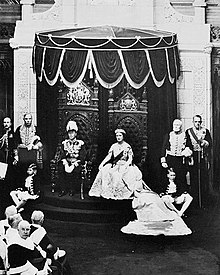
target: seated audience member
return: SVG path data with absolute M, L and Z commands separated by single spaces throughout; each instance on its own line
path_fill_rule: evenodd
M 34 164 L 30 164 L 27 170 L 27 175 L 28 175 L 25 180 L 24 188 L 19 188 L 10 192 L 11 197 L 15 204 L 18 212 L 22 211 L 24 206 L 27 202 L 29 200 L 35 200 L 39 198 L 40 192 L 40 184 L 39 179 L 37 176 L 37 166 Z
M 111 146 L 107 155 L 104 159 L 99 166 L 99 171 L 95 179 L 89 192 L 89 196 L 102 197 L 109 199 L 119 200 L 128 199 L 132 196 L 136 186 L 142 183 L 142 174 L 136 165 L 133 164 L 133 151 L 131 147 L 128 143 L 124 141 L 124 137 L 126 134 L 125 130 L 121 129 L 116 129 L 115 134 L 117 142 Z
M 4 275 L 8 274 L 6 272 L 8 267 L 7 256 L 7 246 L 3 238 L 1 236 L 0 239 L 0 274 L 6 274 Z
M 57 267 L 58 270 L 61 275 L 71 275 L 72 271 L 66 257 L 66 253 L 64 250 L 60 250 L 54 243 L 49 236 L 47 232 L 43 226 L 44 219 L 44 215 L 42 211 L 34 210 L 31 216 L 31 232 L 30 236 L 34 243 L 40 246 L 47 254 L 47 258 L 50 258 L 52 261 L 52 265 Z
M 165 193 L 161 194 L 162 199 L 168 208 L 175 211 L 179 216 L 183 216 L 186 210 L 189 206 L 191 203 L 193 199 L 191 195 L 185 190 L 183 193 L 180 193 L 179 194 L 177 184 L 176 186 L 175 181 L 176 175 L 172 168 L 170 168 L 167 173 L 168 183 L 166 187 Z M 176 207 L 176 205 L 182 205 L 180 210 L 179 211 Z
M 29 236 L 30 232 L 30 225 L 28 221 L 23 220 L 19 223 L 18 228 L 18 234 L 14 237 L 12 241 L 8 246 L 8 262 L 10 267 L 9 270 L 10 274 L 31 275 L 44 275 L 49 274 L 51 270 L 49 267 L 48 262 L 45 257 L 39 255 L 39 253 L 43 254 L 43 251 L 38 248 L 37 250 L 32 240 Z M 36 266 L 42 266 L 37 268 Z
M 9 228 L 7 230 L 5 235 L 6 243 L 9 244 L 11 243 L 18 233 L 18 227 L 19 223 L 23 220 L 20 214 L 18 212 L 17 214 L 13 214 L 15 215 L 9 217 L 8 220 Z
M 79 190 L 78 182 L 81 178 L 82 164 L 84 164 L 86 155 L 86 151 L 85 146 L 83 141 L 77 138 L 78 127 L 75 121 L 70 121 L 67 123 L 66 130 L 69 137 L 62 142 L 60 161 L 62 172 L 60 176 L 60 189 L 59 196 L 61 197 L 69 193 L 69 196 L 73 196 L 75 192 Z
M 9 217 L 13 216 L 13 215 L 17 214 L 17 210 L 15 206 L 13 205 L 8 206 L 5 210 L 5 219 L 1 220 L 0 223 L 0 236 L 5 236 L 7 230 L 10 226 L 8 222 Z

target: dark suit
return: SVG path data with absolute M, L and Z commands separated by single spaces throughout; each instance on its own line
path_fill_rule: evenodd
M 7 132 L 7 138 L 2 137 L 6 134 L 6 133 L 5 129 L 0 137 L 0 162 L 7 163 L 8 165 L 7 172 L 4 180 L 0 180 L 1 206 L 2 208 L 3 206 L 2 212 L 4 212 L 4 208 L 9 205 L 10 201 L 10 197 L 9 195 L 10 191 L 17 187 L 17 179 L 16 175 L 17 172 L 16 167 L 13 163 L 15 159 L 16 152 L 16 147 L 15 143 L 14 132 L 11 130 Z

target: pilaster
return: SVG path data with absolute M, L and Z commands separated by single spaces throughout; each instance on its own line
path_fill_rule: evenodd
M 210 129 L 212 129 L 212 112 L 211 108 L 212 104 L 211 77 L 211 55 L 212 47 L 209 46 L 200 51 L 183 51 L 180 53 L 181 65 L 181 75 L 179 79 L 177 84 L 178 92 L 178 116 L 183 119 L 184 124 L 184 128 L 189 128 L 192 124 L 192 117 L 197 114 L 201 115 L 203 119 L 204 125 Z
M 36 123 L 36 80 L 33 71 L 31 62 L 32 58 L 32 53 L 29 49 L 22 48 L 24 49 L 15 49 L 14 54 L 14 88 L 15 86 L 14 95 L 14 128 L 21 124 L 23 118 L 23 114 L 27 112 L 31 112 Z
M 203 24 L 205 21 L 205 9 L 207 5 L 206 2 L 206 0 L 194 0 L 193 4 L 195 11 L 195 23 Z

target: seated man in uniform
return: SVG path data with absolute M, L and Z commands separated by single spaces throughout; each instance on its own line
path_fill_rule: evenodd
M 62 172 L 60 176 L 60 185 L 61 189 L 59 195 L 60 197 L 65 195 L 69 192 L 69 196 L 73 196 L 78 186 L 77 181 L 81 180 L 82 163 L 84 165 L 86 154 L 86 149 L 85 151 L 84 141 L 80 140 L 76 138 L 78 130 L 77 125 L 75 121 L 69 121 L 66 127 L 66 130 L 68 135 L 68 139 L 65 139 L 62 143 L 61 154 L 59 163 L 61 167 Z

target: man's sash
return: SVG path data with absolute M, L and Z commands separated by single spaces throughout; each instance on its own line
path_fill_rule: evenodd
M 190 128 L 190 132 L 195 141 L 197 142 L 200 147 L 201 147 L 201 143 L 195 133 L 193 129 L 194 128 Z

